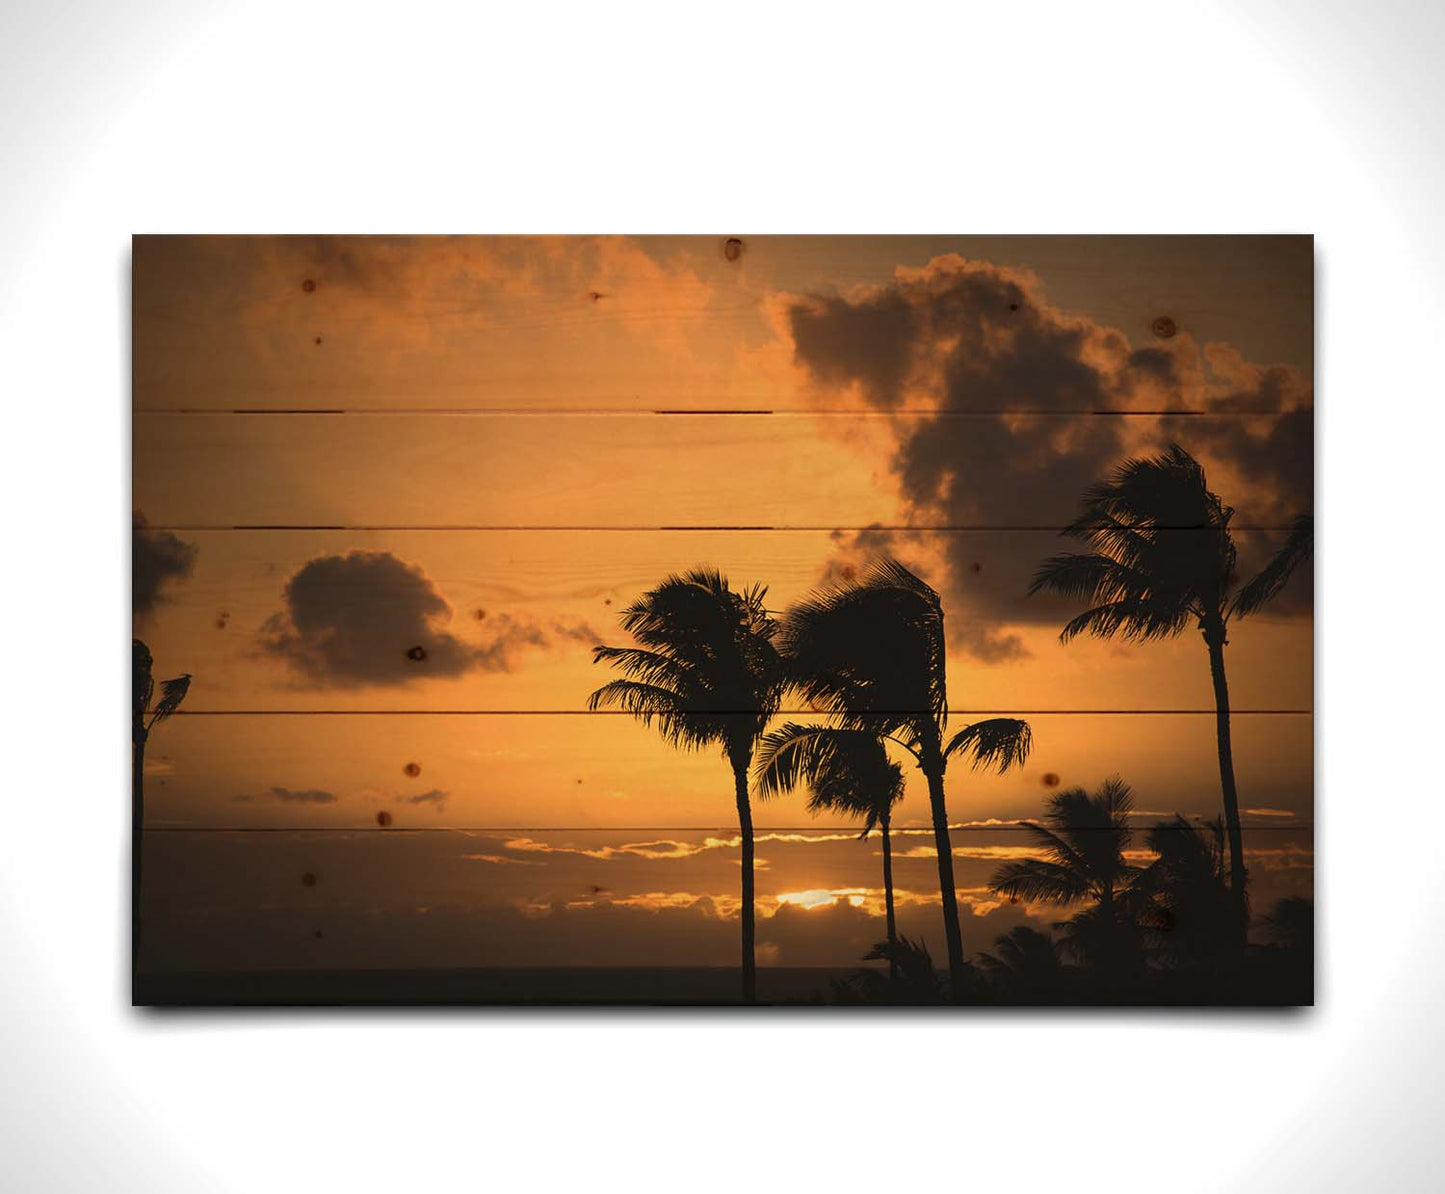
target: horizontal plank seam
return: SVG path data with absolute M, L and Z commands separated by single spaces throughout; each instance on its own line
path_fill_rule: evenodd
M 1052 418 L 1099 417 L 1168 417 L 1220 419 L 1274 417 L 1293 412 L 1276 409 L 1242 409 L 1225 411 L 1158 409 L 1135 409 L 983 408 L 967 410 L 941 410 L 931 407 L 899 407 L 880 410 L 820 408 L 618 408 L 384 407 L 323 407 L 251 408 L 133 407 L 133 415 L 174 416 L 303 416 L 312 415 L 508 417 L 609 417 L 684 416 L 689 417 L 748 416 L 882 418 L 918 415 L 953 418 L 1045 417 Z
M 200 826 L 160 825 L 143 827 L 147 833 L 354 833 L 361 832 L 383 834 L 414 833 L 476 833 L 499 834 L 549 833 L 599 833 L 622 834 L 663 833 L 738 833 L 738 826 L 632 826 L 610 827 L 586 826 L 394 826 L 382 827 L 370 824 L 332 826 Z M 754 826 L 756 834 L 787 833 L 845 833 L 863 840 L 857 823 L 848 825 Z M 950 826 L 950 833 L 1018 833 L 1024 826 L 1023 819 L 1004 825 L 978 826 Z M 1249 832 L 1301 832 L 1314 829 L 1312 823 L 1290 824 L 1247 824 L 1242 827 Z M 910 834 L 933 833 L 932 826 L 893 826 L 894 834 L 906 830 Z M 1115 832 L 1111 827 L 1075 826 L 1071 831 Z M 1167 822 L 1160 828 L 1179 829 Z
M 628 710 L 606 709 L 591 710 L 581 709 L 359 709 L 178 709 L 171 714 L 178 717 L 225 716 L 541 716 L 634 717 Z M 1126 716 L 1149 715 L 1180 716 L 1215 716 L 1214 708 L 1171 709 L 1064 709 L 1048 708 L 1026 709 L 949 709 L 950 715 L 956 717 L 984 715 L 1019 716 L 1065 715 L 1072 716 Z M 1313 716 L 1314 710 L 1302 708 L 1235 708 L 1230 713 L 1239 716 Z M 772 716 L 829 716 L 826 710 L 801 709 L 782 709 Z M 757 710 L 709 710 L 706 716 L 752 716 Z M 868 714 L 873 717 L 925 714 L 930 711 L 908 710 L 897 711 L 879 710 Z
M 852 526 L 793 524 L 749 525 L 702 524 L 650 525 L 516 524 L 207 524 L 158 523 L 147 525 L 153 531 L 186 532 L 460 532 L 468 533 L 487 532 L 649 533 L 672 532 L 704 533 L 713 532 L 819 532 L 964 533 L 1053 532 L 1063 535 L 1065 529 L 1058 525 L 1018 525 L 996 524 L 957 525 L 899 525 L 875 524 Z M 1289 525 L 1234 524 L 1231 531 L 1283 533 L 1294 529 Z M 1157 526 L 1149 529 L 1173 532 L 1197 531 L 1201 528 L 1186 526 Z

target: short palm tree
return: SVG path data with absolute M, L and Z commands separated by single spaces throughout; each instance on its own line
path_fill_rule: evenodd
M 670 576 L 621 613 L 620 623 L 639 645 L 635 647 L 596 646 L 593 660 L 609 663 L 624 675 L 591 693 L 588 709 L 619 708 L 648 725 L 655 724 L 666 741 L 684 750 L 720 747 L 733 772 L 735 800 L 741 837 L 742 992 L 745 1003 L 756 999 L 754 883 L 754 841 L 748 782 L 754 747 L 778 707 L 784 687 L 783 665 L 773 642 L 776 626 L 764 607 L 765 588 L 732 589 L 720 571 L 700 568 L 681 576 Z
M 982 953 L 977 956 L 980 967 L 1001 982 L 1007 992 L 1017 996 L 1038 998 L 1046 996 L 1057 989 L 1062 980 L 1064 971 L 1057 945 L 1050 935 L 1026 925 L 1019 925 L 1009 932 L 995 938 L 996 953 Z
M 1229 621 L 1254 613 L 1274 599 L 1312 553 L 1313 523 L 1307 514 L 1297 519 L 1284 546 L 1256 576 L 1240 587 L 1235 574 L 1237 550 L 1229 525 L 1234 511 L 1209 490 L 1202 465 L 1182 447 L 1173 444 L 1159 456 L 1130 459 L 1085 495 L 1080 515 L 1063 533 L 1089 545 L 1089 553 L 1056 555 L 1042 563 L 1029 593 L 1045 590 L 1086 602 L 1091 606 L 1068 623 L 1060 635 L 1065 642 L 1084 632 L 1108 640 L 1116 635 L 1139 642 L 1174 637 L 1192 623 L 1198 626 L 1208 650 L 1214 691 L 1218 759 L 1230 853 L 1231 889 L 1236 903 L 1237 939 L 1242 942 L 1247 920 L 1242 836 L 1232 754 L 1229 702 L 1224 656 Z
M 1157 824 L 1148 832 L 1145 844 L 1159 856 L 1140 876 L 1140 887 L 1150 896 L 1162 945 L 1163 955 L 1183 964 L 1206 962 L 1229 950 L 1236 940 L 1235 905 L 1228 879 L 1224 824 L 1218 819 L 1199 829 L 1178 814 L 1171 820 Z
M 1002 772 L 1026 759 L 1032 741 L 1028 723 L 1013 718 L 995 718 L 968 725 L 948 738 L 944 614 L 937 592 L 897 561 L 885 558 L 873 564 L 858 581 L 828 585 L 787 611 L 778 640 L 790 667 L 790 685 L 811 704 L 829 714 L 833 728 L 864 731 L 902 746 L 916 761 L 928 783 L 951 985 L 955 1000 L 962 998 L 968 979 L 957 906 L 944 779 L 949 760 L 957 755 L 971 755 L 974 767 L 991 766 Z
M 139 957 L 142 866 L 142 837 L 144 822 L 144 802 L 143 785 L 145 748 L 151 731 L 175 712 L 185 697 L 191 681 L 189 673 L 161 682 L 161 698 L 153 704 L 155 685 L 152 673 L 153 660 L 149 647 L 139 639 L 133 639 L 133 693 L 132 716 L 133 766 L 132 812 L 132 941 L 133 967 Z
M 1107 779 L 1093 795 L 1078 787 L 1051 796 L 1043 824 L 1027 821 L 1020 824 L 1042 857 L 1009 862 L 997 870 L 990 880 L 990 890 L 1007 898 L 1064 907 L 1086 906 L 1062 925 L 1065 947 L 1084 964 L 1117 973 L 1134 968 L 1143 958 L 1138 924 L 1146 905 L 1139 881 L 1142 869 L 1126 861 L 1125 852 L 1133 840 L 1128 819 L 1134 808 L 1131 788 L 1117 776 Z
M 813 813 L 832 812 L 864 820 L 862 839 L 878 829 L 881 837 L 887 944 L 896 948 L 897 941 L 890 833 L 892 810 L 904 795 L 903 768 L 889 759 L 884 741 L 868 731 L 836 729 L 790 722 L 763 737 L 754 765 L 754 789 L 761 799 L 793 789 L 801 783 L 810 789 L 808 808 Z M 890 980 L 897 978 L 897 959 L 890 953 L 889 962 Z

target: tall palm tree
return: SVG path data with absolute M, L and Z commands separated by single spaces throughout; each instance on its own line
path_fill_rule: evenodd
M 763 737 L 754 765 L 754 790 L 764 799 L 806 783 L 810 790 L 808 809 L 815 815 L 826 810 L 865 821 L 860 838 L 866 839 L 876 827 L 880 832 L 887 935 L 890 981 L 897 978 L 897 943 L 890 832 L 892 811 L 904 795 L 903 768 L 889 759 L 884 741 L 872 732 L 821 727 L 789 722 Z
M 139 958 L 142 867 L 142 834 L 144 822 L 144 805 L 143 784 L 145 748 L 151 731 L 175 712 L 187 693 L 192 678 L 189 673 L 161 682 L 161 698 L 152 705 L 156 687 L 152 674 L 152 655 L 146 643 L 133 638 L 133 693 L 132 716 L 133 766 L 132 814 L 132 947 L 133 969 Z
M 958 913 L 944 781 L 948 761 L 956 755 L 971 754 L 974 767 L 991 766 L 1002 772 L 1027 758 L 1032 736 L 1026 721 L 998 717 L 969 725 L 948 738 L 944 614 L 937 592 L 897 561 L 884 559 L 874 563 L 858 581 L 826 586 L 791 608 L 784 617 L 778 643 L 790 662 L 790 683 L 808 702 L 831 715 L 834 728 L 864 731 L 899 744 L 911 754 L 927 778 L 953 998 L 961 999 L 968 980 Z
M 1090 603 L 1090 607 L 1067 623 L 1060 636 L 1064 643 L 1083 632 L 1108 640 L 1116 635 L 1138 642 L 1175 637 L 1192 622 L 1199 627 L 1208 651 L 1215 700 L 1217 749 L 1231 866 L 1231 889 L 1236 903 L 1237 935 L 1241 943 L 1247 923 L 1242 837 L 1232 753 L 1229 702 L 1224 656 L 1229 621 L 1254 613 L 1279 595 L 1299 565 L 1312 556 L 1313 517 L 1298 517 L 1284 546 L 1261 571 L 1241 587 L 1235 575 L 1237 549 L 1229 527 L 1234 511 L 1209 490 L 1203 468 L 1193 456 L 1175 443 L 1160 455 L 1127 460 L 1105 481 L 1085 494 L 1080 515 L 1063 533 L 1089 545 L 1089 553 L 1055 555 L 1041 564 L 1029 593 L 1045 590 Z
M 1079 787 L 1060 792 L 1049 799 L 1043 825 L 1029 820 L 1020 824 L 1043 857 L 1009 862 L 998 869 L 989 881 L 990 890 L 1011 900 L 1021 899 L 1063 907 L 1086 904 L 1082 910 L 1060 926 L 1064 931 L 1064 944 L 1082 963 L 1116 973 L 1131 970 L 1143 960 L 1139 921 L 1146 908 L 1146 898 L 1139 881 L 1142 869 L 1126 861 L 1125 852 L 1133 841 L 1128 819 L 1134 808 L 1131 787 L 1117 776 L 1108 778 L 1093 795 Z
M 776 625 L 764 607 L 765 587 L 733 590 L 718 570 L 699 568 L 681 576 L 670 576 L 621 613 L 620 622 L 639 647 L 594 647 L 594 662 L 608 662 L 625 676 L 592 692 L 588 709 L 620 708 L 647 725 L 655 724 L 665 740 L 680 749 L 720 747 L 732 770 L 741 841 L 742 992 L 745 1003 L 755 1001 L 754 840 L 748 780 L 755 745 L 778 707 L 784 687 L 784 667 L 773 642 Z

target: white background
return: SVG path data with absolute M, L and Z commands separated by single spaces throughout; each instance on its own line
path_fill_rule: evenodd
M 19 1191 L 506 1190 L 923 1189 L 1421 1190 L 1439 1188 L 1442 931 L 1439 535 L 1442 314 L 1440 6 L 1424 3 L 872 4 L 306 4 L 11 0 L 0 12 L 0 476 L 5 502 L 4 826 L 0 845 L 0 1186 Z M 442 231 L 953 232 L 1315 232 L 1320 239 L 1319 865 L 1322 948 L 1320 1007 L 1303 1013 L 858 1015 L 619 1013 L 143 1013 L 128 1008 L 125 974 L 128 467 L 128 234 L 143 231 Z

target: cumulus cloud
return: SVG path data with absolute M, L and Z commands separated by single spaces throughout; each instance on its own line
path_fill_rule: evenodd
M 326 804 L 335 803 L 338 799 L 337 795 L 330 791 L 319 789 L 291 789 L 280 786 L 273 786 L 265 792 L 257 795 L 246 794 L 236 795 L 235 801 L 244 803 L 253 802 L 274 802 L 286 804 Z
M 523 652 L 567 642 L 593 643 L 597 638 L 586 626 L 533 622 L 504 615 L 488 620 L 485 640 L 477 642 L 460 639 L 445 627 L 453 611 L 424 570 L 388 552 L 354 551 L 312 559 L 289 579 L 284 590 L 285 611 L 274 614 L 263 626 L 263 649 L 286 662 L 294 672 L 316 686 L 398 685 L 426 677 L 456 677 L 471 671 L 506 672 L 514 670 Z
M 1213 486 L 1238 508 L 1240 524 L 1279 528 L 1312 505 L 1312 394 L 1305 380 L 1291 369 L 1254 366 L 1226 345 L 1197 346 L 1188 335 L 1138 348 L 1120 331 L 1047 304 L 1037 280 L 1025 273 L 948 255 L 919 270 L 899 270 L 892 282 L 842 295 L 798 296 L 785 307 L 797 363 L 820 393 L 894 415 L 895 443 L 891 466 L 910 520 L 951 527 L 1061 527 L 1073 518 L 1081 494 L 1126 456 L 1177 440 L 1207 463 Z M 984 662 L 1001 662 L 1024 652 L 1018 637 L 987 626 L 994 621 L 1057 621 L 1064 608 L 1055 597 L 1020 601 L 1041 556 L 1058 546 L 1026 534 L 990 538 L 987 567 L 979 566 L 976 535 L 929 536 L 945 548 L 935 579 L 967 619 L 950 628 L 957 646 Z M 925 540 L 906 532 L 872 530 L 839 543 L 844 555 L 888 550 L 905 558 Z M 1241 571 L 1261 565 L 1280 536 L 1241 530 Z M 1134 412 L 1134 418 L 1100 418 L 1084 412 Z
M 197 551 L 196 547 L 171 533 L 150 528 L 144 514 L 138 510 L 133 512 L 132 529 L 132 579 L 133 615 L 137 618 L 147 618 L 165 599 L 165 589 L 189 576 L 193 568 Z

